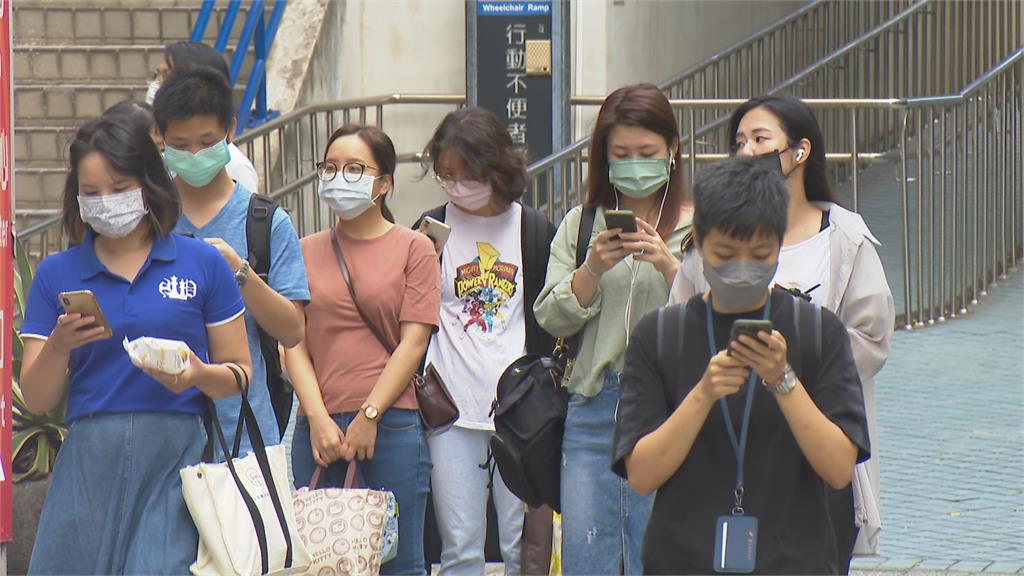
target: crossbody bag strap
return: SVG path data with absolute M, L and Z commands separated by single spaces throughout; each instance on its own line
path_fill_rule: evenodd
M 390 344 L 377 327 L 367 316 L 359 304 L 354 285 L 352 281 L 349 269 L 337 238 L 338 234 L 336 230 L 330 230 L 332 246 L 340 271 L 347 286 L 353 303 L 363 322 L 389 354 L 394 354 L 394 347 Z

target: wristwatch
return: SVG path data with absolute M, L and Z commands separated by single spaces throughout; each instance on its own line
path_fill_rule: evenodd
M 242 265 L 234 273 L 234 278 L 239 288 L 243 287 L 247 281 L 249 276 L 249 272 L 251 269 L 249 263 L 243 259 Z
M 380 415 L 379 411 L 377 407 L 371 404 L 364 404 L 360 409 L 366 419 L 372 422 L 375 422 L 379 419 Z
M 787 365 L 780 382 L 776 384 L 769 384 L 766 380 L 762 379 L 762 383 L 767 390 L 775 394 L 786 395 L 790 393 L 795 387 L 797 380 L 796 376 L 791 366 Z

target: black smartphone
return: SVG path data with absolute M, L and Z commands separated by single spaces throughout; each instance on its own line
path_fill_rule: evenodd
M 619 229 L 626 233 L 633 233 L 637 232 L 636 218 L 633 212 L 629 210 L 610 210 L 605 212 L 605 217 L 606 225 L 608 230 Z
M 733 322 L 730 337 L 730 341 L 737 341 L 740 335 L 746 335 L 756 339 L 759 332 L 765 332 L 770 334 L 773 330 L 773 322 L 768 320 L 738 319 Z

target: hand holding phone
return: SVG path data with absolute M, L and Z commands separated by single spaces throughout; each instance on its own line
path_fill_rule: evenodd
M 419 230 L 434 241 L 436 252 L 440 255 L 451 234 L 451 227 L 446 224 L 428 216 L 423 218 Z
M 605 212 L 605 219 L 607 230 L 619 229 L 624 233 L 633 233 L 637 232 L 637 226 L 635 214 L 629 210 L 610 210 Z
M 59 297 L 66 314 L 79 314 L 83 317 L 94 317 L 93 323 L 83 326 L 87 328 L 99 327 L 103 329 L 101 338 L 110 338 L 114 334 L 93 293 L 89 290 L 82 290 L 80 291 L 62 292 Z
M 730 349 L 732 342 L 737 342 L 740 336 L 745 335 L 759 341 L 758 337 L 758 333 L 763 332 L 771 334 L 773 330 L 773 322 L 769 320 L 739 319 L 734 321 L 732 327 L 730 335 Z

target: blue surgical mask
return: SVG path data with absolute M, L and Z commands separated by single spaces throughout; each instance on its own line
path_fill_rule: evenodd
M 319 181 L 318 194 L 331 210 L 338 214 L 342 220 L 352 220 L 361 215 L 374 204 L 376 198 L 373 194 L 373 183 L 378 178 L 368 174 L 362 174 L 357 182 L 347 182 L 340 172 L 331 181 Z

